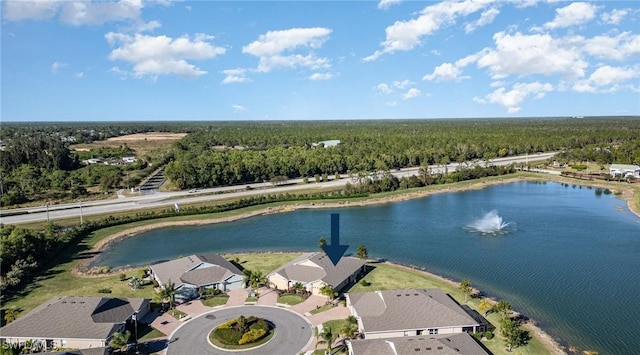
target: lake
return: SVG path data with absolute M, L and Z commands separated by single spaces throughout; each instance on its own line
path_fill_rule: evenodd
M 599 189 L 557 183 L 518 182 L 471 191 L 444 193 L 407 201 L 364 207 L 302 210 L 204 226 L 173 227 L 154 230 L 114 243 L 91 264 L 109 266 L 142 265 L 197 253 L 214 253 L 276 251 L 317 251 L 318 238 L 330 236 L 330 213 L 340 213 L 341 243 L 352 245 L 348 252 L 355 253 L 357 244 L 364 244 L 372 257 L 415 266 L 455 280 L 469 278 L 473 286 L 498 299 L 505 299 L 563 344 L 598 351 L 602 354 L 620 354 L 633 353 L 640 349 L 640 338 L 636 334 L 640 326 L 640 219 L 628 210 L 625 202 Z M 470 232 L 467 226 L 480 220 L 493 210 L 506 223 L 511 223 L 507 233 L 498 235 Z

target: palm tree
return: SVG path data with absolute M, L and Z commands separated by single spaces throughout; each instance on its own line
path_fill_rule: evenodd
M 121 351 L 125 349 L 127 345 L 131 335 L 129 331 L 127 331 L 123 333 L 117 332 L 113 334 L 111 339 L 109 342 L 109 346 L 117 351 Z
M 316 344 L 316 348 L 319 344 L 327 344 L 327 348 L 331 353 L 333 343 L 335 340 L 337 336 L 333 333 L 331 327 L 327 327 L 317 336 L 322 340 L 318 340 Z
M 464 302 L 466 303 L 468 299 L 468 296 L 472 293 L 473 289 L 472 289 L 470 281 L 467 279 L 463 279 L 460 283 L 459 288 L 463 293 L 465 297 Z
M 479 306 L 480 311 L 483 312 L 484 316 L 486 317 L 489 311 L 490 310 L 494 307 L 493 306 L 489 300 L 485 298 L 480 301 Z
M 354 338 L 357 332 L 358 332 L 358 328 L 357 324 L 350 323 L 346 322 L 340 331 L 340 334 L 343 334 L 346 338 L 350 339 Z
M 502 300 L 495 305 L 494 309 L 498 312 L 500 313 L 502 319 L 506 319 L 509 318 L 512 312 L 512 308 L 511 304 L 506 301 Z
M 268 281 L 265 275 L 260 271 L 252 271 L 248 269 L 244 269 L 243 272 L 245 276 L 244 281 L 247 286 L 250 286 L 255 289 L 256 288 L 267 285 Z
M 304 287 L 301 282 L 297 282 L 291 287 L 295 290 L 296 294 L 300 293 L 303 289 Z
M 337 295 L 335 291 L 332 286 L 328 285 L 326 285 L 322 287 L 320 291 L 321 293 L 322 294 L 326 296 L 331 300 Z
M 175 296 L 179 293 L 175 289 L 175 283 L 172 283 L 171 280 L 167 280 L 169 281 L 163 285 L 160 291 L 160 295 L 163 301 L 168 300 L 170 304 L 170 308 L 171 310 L 175 302 Z
M 10 323 L 15 320 L 16 320 L 19 312 L 14 308 L 10 308 L 6 310 L 5 311 L 4 318 L 6 322 L 6 324 Z

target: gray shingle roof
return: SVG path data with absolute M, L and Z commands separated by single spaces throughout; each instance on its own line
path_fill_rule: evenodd
M 153 272 L 163 284 L 170 280 L 174 283 L 176 288 L 185 283 L 193 284 L 197 286 L 210 284 L 220 282 L 235 274 L 242 275 L 242 272 L 234 265 L 220 255 L 212 254 L 210 255 L 193 255 L 157 264 L 150 266 Z M 208 268 L 198 269 L 193 269 L 204 263 L 216 265 L 214 270 L 202 271 Z
M 357 314 L 361 318 L 363 326 L 365 332 L 391 331 L 477 325 L 480 324 L 469 315 L 454 301 L 446 294 L 438 289 L 407 289 L 403 290 L 392 290 L 361 293 L 351 293 L 347 295 Z
M 0 329 L 0 337 L 9 337 L 50 338 L 75 339 L 106 339 L 118 327 L 140 308 L 145 299 L 129 299 L 90 297 L 57 297 L 51 299 L 13 322 Z
M 421 336 L 404 337 L 381 339 L 375 339 L 353 340 L 349 342 L 353 351 L 354 355 L 418 355 L 422 354 L 447 355 L 486 355 L 490 354 L 481 346 L 467 333 L 460 333 L 456 334 L 430 335 Z
M 306 283 L 321 280 L 330 286 L 335 287 L 341 283 L 364 266 L 365 262 L 357 258 L 351 257 L 343 257 L 335 267 L 325 253 L 317 252 L 315 253 L 304 253 L 299 257 L 272 273 L 276 273 L 293 282 L 301 282 Z M 305 263 L 309 261 L 315 265 L 301 265 L 301 263 Z

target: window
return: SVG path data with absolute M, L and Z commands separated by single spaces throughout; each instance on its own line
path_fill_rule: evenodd
M 429 334 L 438 334 L 438 329 L 429 329 Z

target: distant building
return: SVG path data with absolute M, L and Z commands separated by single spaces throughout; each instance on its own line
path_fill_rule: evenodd
M 624 178 L 629 177 L 640 178 L 640 166 L 635 165 L 619 164 L 611 164 L 609 169 L 611 177 L 621 176 Z
M 136 157 L 122 157 L 122 160 L 126 163 L 135 163 L 137 161 Z
M 388 338 L 425 335 L 465 333 L 485 332 L 486 323 L 477 312 L 468 311 L 457 303 L 448 295 L 438 289 L 403 289 L 358 293 L 346 293 L 347 306 L 358 321 L 359 330 L 365 339 Z
M 143 317 L 150 309 L 150 299 L 136 298 L 76 297 L 55 297 L 0 329 L 0 339 L 8 343 L 24 343 L 28 341 L 34 341 L 41 342 L 46 352 L 57 348 L 83 349 L 90 348 L 105 348 L 114 333 L 124 331 L 127 325 Z
M 226 291 L 241 288 L 243 287 L 244 274 L 233 264 L 219 255 L 212 254 L 210 255 L 193 255 L 161 263 L 155 264 L 151 266 L 152 276 L 161 286 L 170 281 L 175 284 L 174 288 L 178 291 L 177 299 L 182 300 L 189 300 L 197 297 L 199 289 L 207 289 L 212 288 Z
M 323 141 L 316 143 L 312 143 L 312 146 L 315 147 L 320 146 L 318 145 L 323 145 L 325 148 L 334 147 L 341 143 L 341 141 L 339 140 L 325 140 L 327 141 Z
M 92 158 L 82 161 L 86 164 L 102 164 L 103 162 L 103 160 L 98 158 Z
M 278 289 L 287 290 L 297 283 L 301 283 L 305 289 L 315 295 L 321 295 L 321 289 L 327 285 L 331 286 L 337 292 L 349 285 L 356 282 L 360 274 L 364 272 L 365 262 L 360 259 L 352 257 L 342 257 L 336 266 L 334 265 L 325 253 L 318 252 L 314 253 L 305 253 L 289 263 L 267 275 L 267 279 L 272 286 Z

